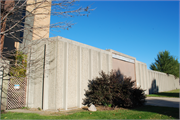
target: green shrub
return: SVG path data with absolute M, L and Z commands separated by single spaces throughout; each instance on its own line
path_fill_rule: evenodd
M 123 79 L 123 75 L 119 72 L 117 71 L 113 72 L 115 71 L 110 72 L 110 74 L 106 74 L 102 71 L 100 74 L 100 77 L 96 77 L 95 79 L 91 80 L 89 80 L 88 86 L 89 90 L 85 90 L 85 94 L 86 98 L 84 99 L 83 100 L 83 105 L 88 105 L 89 107 L 91 103 L 95 105 L 100 105 L 109 106 L 109 105 L 113 107 L 118 106 L 127 107 L 131 107 L 141 105 L 143 105 L 145 101 L 145 97 L 144 90 L 143 90 L 139 88 L 134 88 L 134 81 L 131 81 L 131 78 L 128 78 L 124 77 Z
M 108 107 L 111 107 L 113 105 L 109 104 Z
M 40 111 L 42 110 L 40 107 L 36 108 Z
M 16 53 L 14 61 L 11 66 L 10 68 L 10 72 L 9 72 L 11 76 L 20 77 L 25 77 L 26 75 L 27 60 L 27 55 L 22 52 L 18 51 L 16 51 Z

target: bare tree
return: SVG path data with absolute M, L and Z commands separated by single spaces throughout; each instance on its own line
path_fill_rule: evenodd
M 90 12 L 95 9 L 90 9 L 90 6 L 84 7 L 79 7 L 76 0 L 52 0 L 54 1 L 48 0 L 1 0 L 1 28 L 0 35 L 1 35 L 0 42 L 0 63 L 4 64 L 9 69 L 10 67 L 10 72 L 6 74 L 10 74 L 10 79 L 14 79 L 14 77 L 20 78 L 25 76 L 32 77 L 39 77 L 37 76 L 29 76 L 26 70 L 30 64 L 36 66 L 33 70 L 31 67 L 31 71 L 35 72 L 44 69 L 42 65 L 38 63 L 42 61 L 42 56 L 31 61 L 31 63 L 27 64 L 29 52 L 42 52 L 40 51 L 31 51 L 32 44 L 37 44 L 32 40 L 35 40 L 49 37 L 49 29 L 55 28 L 60 29 L 69 29 L 74 23 L 67 21 L 60 21 L 56 23 L 50 24 L 50 16 L 57 16 L 61 18 L 73 17 L 78 16 L 88 16 Z M 11 61 L 6 63 L 6 60 Z M 2 78 L 2 75 L 0 75 L 0 78 Z M 5 66 L 0 66 L 0 68 L 3 67 Z M 7 94 L 6 92 L 2 94 Z M 26 52 L 26 55 L 23 53 Z M 38 53 L 41 54 L 43 53 Z M 3 102 L 6 103 L 8 102 Z
M 14 55 L 14 50 L 18 49 L 16 48 L 21 48 L 21 50 L 25 49 L 25 48 L 29 47 L 27 43 L 32 40 L 40 39 L 49 37 L 49 28 L 55 28 L 68 29 L 75 24 L 68 21 L 60 21 L 56 23 L 50 24 L 50 16 L 57 16 L 61 18 L 66 17 L 84 16 L 88 16 L 88 14 L 94 9 L 90 9 L 90 6 L 84 7 L 79 7 L 76 0 L 52 0 L 54 1 L 48 0 L 2 0 L 1 3 L 1 29 L 0 33 L 1 35 L 0 44 L 1 42 L 0 49 L 0 56 L 1 58 Z M 8 49 L 5 45 L 5 42 L 8 42 Z

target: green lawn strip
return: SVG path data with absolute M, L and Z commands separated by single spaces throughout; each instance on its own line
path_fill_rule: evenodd
M 176 90 L 167 91 L 170 93 L 179 93 L 180 91 L 180 89 L 174 89 Z
M 165 92 L 159 92 L 161 93 L 147 95 L 147 97 L 175 97 L 179 98 L 179 94 L 180 90 L 178 89 L 174 90 Z
M 13 113 L 11 112 L 5 113 L 1 115 L 1 119 L 178 119 L 179 117 L 179 109 L 177 108 L 162 107 L 148 106 L 142 106 L 144 107 L 140 107 L 132 109 L 122 109 L 110 111 L 99 111 L 93 112 L 87 111 L 79 112 L 72 114 L 68 115 L 52 116 L 45 116 L 33 113 Z

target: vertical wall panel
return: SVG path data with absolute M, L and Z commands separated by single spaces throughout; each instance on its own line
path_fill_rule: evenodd
M 49 59 L 47 59 L 48 62 L 50 67 L 49 68 L 49 87 L 48 91 L 49 89 L 48 93 L 49 91 L 48 108 L 51 109 L 55 109 L 56 107 L 55 108 L 56 104 L 55 101 L 57 100 L 55 99 L 56 93 L 56 88 L 55 90 L 56 82 L 56 66 L 57 68 L 56 61 L 57 58 L 56 53 L 56 49 L 57 45 L 56 47 L 56 42 L 49 42 L 48 47 L 49 45 L 49 50 L 46 55 L 49 56 Z M 44 94 L 46 94 L 45 92 Z
M 81 62 L 81 56 L 82 58 L 81 54 L 82 56 L 81 52 L 81 48 L 79 45 L 77 53 L 78 55 L 77 54 L 78 58 L 78 63 L 77 68 L 78 72 L 77 79 L 77 107 L 81 108 L 82 104 L 82 98 L 81 93 L 82 86 L 81 82 L 82 84 L 81 73 L 81 65 L 82 67 Z
M 93 78 L 97 77 L 98 75 L 99 77 L 99 71 L 100 73 L 99 68 L 99 61 L 98 52 L 96 51 L 92 51 L 93 54 L 92 55 L 93 59 L 92 57 L 93 63 L 92 67 L 93 65 Z
M 78 60 L 77 56 L 78 58 L 77 51 L 77 46 L 73 45 L 74 44 L 69 44 L 68 57 L 68 74 L 69 72 L 68 77 L 68 99 L 67 97 L 68 101 L 68 108 L 75 107 L 77 107 L 77 82 L 78 70 L 77 65 L 78 63 L 77 58 Z
M 64 77 L 64 48 L 65 50 L 63 42 L 59 41 L 58 40 L 57 46 L 58 44 L 57 57 L 57 62 L 56 60 L 57 66 L 57 70 L 56 85 L 56 109 L 63 109 L 63 95 L 64 89 L 63 90 L 64 83 L 64 79 L 63 81 Z M 59 68 L 61 69 L 58 69 Z
M 106 74 L 108 71 L 107 62 L 107 58 L 106 54 L 102 53 L 102 61 L 103 59 L 102 64 L 102 69 Z
M 90 63 L 89 54 L 89 50 L 85 48 L 82 48 L 81 51 L 82 56 L 81 57 L 81 72 L 82 70 L 81 75 L 81 80 L 82 78 L 81 83 L 82 88 L 81 91 L 81 96 L 83 100 L 85 92 L 86 91 L 83 91 L 88 89 L 87 83 L 88 85 L 88 80 L 90 80 L 89 77 L 89 71 L 88 73 L 89 69 L 89 61 Z
M 63 89 L 64 87 L 63 98 L 63 107 L 66 111 L 68 108 L 68 74 L 69 74 L 68 70 L 69 62 L 68 58 L 69 54 L 68 56 L 69 50 L 68 52 L 69 48 L 69 43 L 65 42 L 64 45 L 64 49 L 65 47 L 64 52 L 64 82 Z

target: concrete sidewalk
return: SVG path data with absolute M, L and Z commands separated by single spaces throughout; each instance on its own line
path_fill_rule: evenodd
M 46 110 L 39 110 L 36 108 L 29 108 L 31 109 L 26 110 L 28 109 L 19 109 L 5 110 L 7 112 L 13 112 L 28 113 L 36 113 L 42 115 L 65 115 L 74 113 L 78 111 L 84 111 L 80 108 L 70 108 L 67 110 L 60 110 L 62 111 L 54 110 L 50 110 L 52 109 Z
M 147 101 L 145 105 L 160 106 L 170 107 L 179 108 L 179 106 L 180 98 L 173 98 L 159 97 L 147 97 L 146 100 Z

